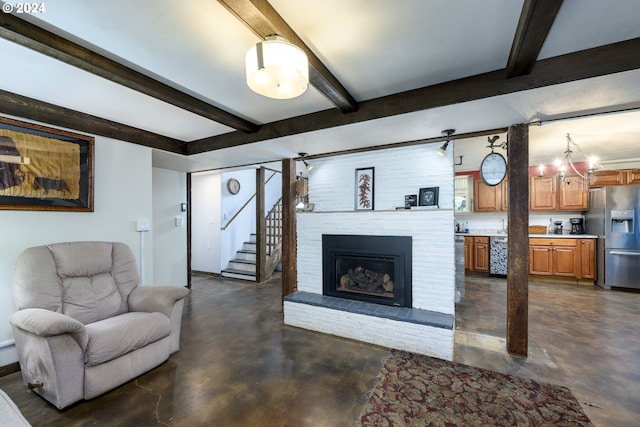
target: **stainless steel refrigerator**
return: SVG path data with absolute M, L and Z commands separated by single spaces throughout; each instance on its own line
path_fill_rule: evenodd
M 597 285 L 606 289 L 615 288 L 627 288 L 640 289 L 640 185 L 622 185 L 590 190 L 590 209 L 586 216 L 585 224 L 587 233 L 597 235 L 596 256 L 598 267 Z

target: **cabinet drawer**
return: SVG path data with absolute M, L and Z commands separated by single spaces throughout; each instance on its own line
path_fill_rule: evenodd
M 489 242 L 489 237 L 487 236 L 475 236 L 474 239 L 474 243 L 483 243 L 488 244 Z
M 560 246 L 577 247 L 577 239 L 561 238 L 555 238 L 557 239 L 549 238 L 532 238 L 528 241 L 530 245 L 541 246 Z

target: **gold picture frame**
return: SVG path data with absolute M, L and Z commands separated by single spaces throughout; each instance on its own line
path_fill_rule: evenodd
M 60 130 L 4 117 L 0 117 L 0 210 L 45 210 L 93 212 L 93 177 L 94 141 L 93 137 Z

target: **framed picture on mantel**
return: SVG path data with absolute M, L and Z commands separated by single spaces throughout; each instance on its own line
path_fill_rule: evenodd
M 437 207 L 438 203 L 439 187 L 431 187 L 427 188 L 421 188 L 419 191 L 419 206 L 430 207 Z
M 374 210 L 374 167 L 369 167 L 367 168 L 359 168 L 355 170 L 355 210 Z

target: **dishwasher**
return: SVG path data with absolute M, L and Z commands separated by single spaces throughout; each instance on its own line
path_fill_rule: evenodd
M 491 236 L 490 241 L 489 273 L 491 276 L 506 277 L 507 273 L 507 246 L 508 238 L 505 236 Z

